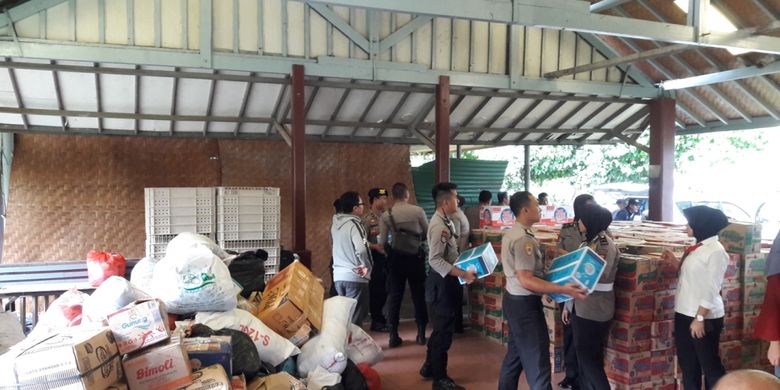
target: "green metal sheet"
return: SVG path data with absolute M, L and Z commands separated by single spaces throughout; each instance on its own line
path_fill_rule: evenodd
M 451 181 L 458 185 L 458 193 L 466 199 L 466 208 L 478 203 L 478 195 L 481 190 L 491 191 L 494 200 L 503 183 L 508 162 L 504 161 L 470 160 L 464 160 L 450 159 Z M 429 217 L 433 214 L 435 207 L 432 197 L 431 191 L 434 185 L 434 172 L 435 162 L 429 162 L 418 167 L 412 168 L 412 175 L 417 202 L 426 212 Z

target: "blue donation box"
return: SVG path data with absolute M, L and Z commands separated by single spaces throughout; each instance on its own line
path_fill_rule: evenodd
M 575 283 L 587 290 L 589 294 L 593 291 L 601 276 L 605 268 L 606 261 L 595 252 L 588 247 L 584 247 L 561 256 L 554 259 L 551 264 L 550 269 L 543 279 L 559 285 L 564 285 L 568 283 Z M 564 294 L 549 294 L 549 296 L 557 302 L 564 302 L 573 299 L 569 296 Z
M 487 243 L 470 249 L 464 252 L 459 256 L 454 265 L 466 271 L 475 271 L 477 278 L 482 278 L 491 274 L 492 274 L 498 262 L 498 259 L 493 248 L 491 243 Z M 459 278 L 460 284 L 465 284 L 465 281 L 461 278 Z

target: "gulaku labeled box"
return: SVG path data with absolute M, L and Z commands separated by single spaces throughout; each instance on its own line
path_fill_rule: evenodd
M 127 354 L 154 344 L 167 340 L 170 336 L 167 314 L 161 301 L 154 299 L 134 301 L 118 311 L 108 315 L 108 324 L 114 335 L 120 354 Z
M 615 314 L 615 319 L 621 321 L 632 323 L 652 322 L 654 318 L 655 304 L 655 296 L 653 292 L 642 292 L 626 293 L 618 290 L 616 293 Z
M 545 280 L 561 285 L 569 283 L 574 283 L 579 285 L 591 293 L 594 289 L 603 272 L 606 261 L 600 257 L 597 253 L 588 247 L 584 247 L 553 259 L 550 269 L 545 276 Z M 563 302 L 573 299 L 569 296 L 564 294 L 550 294 L 549 297 L 558 302 Z
M 753 253 L 760 252 L 761 242 L 761 225 L 741 222 L 733 222 L 719 232 L 719 240 L 727 252 L 734 253 L 748 254 Z
M 470 249 L 461 254 L 453 265 L 466 271 L 474 271 L 478 279 L 480 279 L 492 274 L 498 263 L 498 260 L 491 244 L 487 243 Z M 459 278 L 460 284 L 465 284 L 465 281 L 461 278 Z
M 104 390 L 123 378 L 123 372 L 118 350 L 112 332 L 107 328 L 88 329 L 68 328 L 62 332 L 39 340 L 25 340 L 0 357 L 0 388 L 28 390 L 68 389 L 79 390 Z
M 607 342 L 608 347 L 620 352 L 629 353 L 645 352 L 651 350 L 651 342 L 652 328 L 650 323 L 633 324 L 620 321 L 613 321 L 610 330 L 610 336 Z
M 605 359 L 608 365 L 606 371 L 608 378 L 616 382 L 626 385 L 635 385 L 641 383 L 652 381 L 652 356 L 651 352 L 630 353 L 623 353 L 606 347 L 605 352 Z
M 280 335 L 288 339 L 296 335 L 299 329 L 306 324 L 317 331 L 321 330 L 324 288 L 310 270 L 299 261 L 295 261 L 282 270 L 272 279 L 267 283 L 261 302 L 258 317 L 263 323 Z

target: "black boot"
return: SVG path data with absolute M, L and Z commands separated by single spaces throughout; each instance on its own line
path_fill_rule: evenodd
M 430 363 L 426 360 L 422 366 L 419 371 L 419 374 L 425 379 L 431 379 L 432 377 L 432 369 Z
M 425 334 L 426 325 L 418 325 L 418 333 L 416 339 L 416 343 L 419 345 L 425 345 L 427 341 Z
M 400 337 L 396 328 L 390 328 L 389 331 L 389 340 L 388 347 L 390 348 L 394 348 L 398 347 L 402 344 L 403 340 Z
M 461 386 L 456 384 L 451 378 L 445 378 L 443 379 L 435 380 L 432 385 L 432 390 L 465 390 L 465 388 Z

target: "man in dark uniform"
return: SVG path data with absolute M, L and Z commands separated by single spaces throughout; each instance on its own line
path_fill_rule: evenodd
M 380 225 L 382 213 L 386 210 L 388 199 L 388 193 L 386 188 L 372 188 L 368 193 L 368 197 L 370 205 L 370 210 L 363 216 L 362 221 L 365 229 L 368 235 L 368 239 L 374 265 L 369 284 L 371 327 L 371 331 L 388 332 L 387 321 L 383 312 L 387 299 L 387 291 L 386 287 L 387 281 L 387 259 L 382 248 L 378 243 L 378 238 L 380 231 L 379 225 Z
M 436 211 L 431 219 L 427 234 L 429 253 L 428 261 L 431 269 L 426 282 L 426 299 L 431 305 L 433 332 L 428 342 L 426 359 L 420 371 L 421 376 L 433 379 L 432 390 L 463 390 L 464 388 L 456 384 L 447 374 L 448 351 L 452 342 L 456 312 L 461 298 L 461 288 L 458 278 L 462 278 L 468 283 L 475 281 L 475 273 L 458 268 L 453 265 L 459 254 L 458 245 L 458 235 L 451 218 L 457 210 L 457 185 L 450 183 L 438 183 L 431 192 L 436 203 Z
M 507 353 L 502 365 L 498 389 L 503 390 L 516 390 L 521 372 L 525 371 L 528 384 L 532 390 L 551 390 L 551 374 L 548 331 L 544 316 L 541 295 L 553 293 L 565 294 L 580 299 L 586 297 L 586 291 L 577 285 L 572 283 L 561 286 L 542 279 L 544 272 L 544 260 L 539 248 L 539 244 L 531 230 L 531 226 L 540 220 L 540 211 L 538 201 L 530 192 L 517 192 L 510 198 L 510 208 L 516 217 L 516 224 L 503 236 L 502 243 L 501 259 L 506 277 L 506 293 L 503 299 L 504 316 L 509 324 L 509 340 Z

